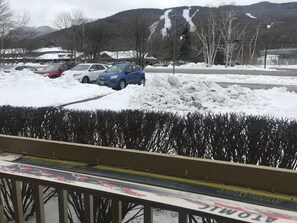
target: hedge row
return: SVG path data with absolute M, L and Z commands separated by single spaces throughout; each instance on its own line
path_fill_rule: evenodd
M 2 106 L 0 110 L 0 133 L 3 134 L 81 143 L 139 150 L 183 155 L 188 156 L 255 164 L 270 166 L 276 166 L 291 169 L 296 169 L 297 148 L 297 125 L 296 121 L 259 116 L 250 116 L 242 114 L 217 114 L 219 115 L 194 113 L 184 116 L 161 112 L 146 112 L 135 110 L 127 110 L 119 112 L 98 110 L 94 112 L 86 111 L 72 111 L 50 107 L 37 108 Z

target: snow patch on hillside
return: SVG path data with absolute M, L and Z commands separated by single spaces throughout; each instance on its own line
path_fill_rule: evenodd
M 191 10 L 190 6 L 188 9 L 184 9 L 183 12 L 183 17 L 189 25 L 190 27 L 190 32 L 192 32 L 196 31 L 196 27 L 192 20 L 192 19 L 196 14 L 199 10 L 199 8 L 191 17 L 190 14 L 190 8 Z
M 157 21 L 153 23 L 150 27 L 150 34 L 149 39 L 150 39 L 154 32 L 155 32 L 158 25 L 160 21 Z
M 169 14 L 172 10 L 170 9 L 166 11 L 165 10 L 164 16 L 163 14 L 160 18 L 161 21 L 164 20 L 164 26 L 161 30 L 161 33 L 163 37 L 164 37 L 168 35 L 168 30 L 171 30 L 171 19 L 169 18 Z
M 272 24 L 267 25 L 267 29 L 270 29 L 274 23 L 270 23 Z
M 251 13 L 246 13 L 247 16 L 253 19 L 257 19 L 257 18 L 251 15 Z

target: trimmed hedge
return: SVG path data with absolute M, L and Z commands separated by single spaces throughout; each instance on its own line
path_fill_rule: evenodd
M 146 112 L 135 110 L 127 110 L 119 112 L 98 110 L 94 112 L 86 111 L 74 111 L 50 107 L 37 108 L 2 106 L 0 110 L 0 133 L 2 134 L 37 138 L 97 145 L 174 154 L 212 159 L 279 167 L 291 169 L 296 169 L 297 127 L 296 121 L 292 121 L 265 116 L 252 116 L 241 114 L 207 114 L 193 113 L 186 116 L 179 116 L 173 113 L 155 112 Z
M 72 111 L 58 108 L 48 107 L 38 108 L 2 106 L 0 110 L 0 134 L 20 136 L 105 146 L 140 150 L 212 159 L 279 167 L 291 169 L 296 169 L 297 122 L 284 119 L 278 119 L 270 117 L 252 116 L 241 114 L 217 114 L 219 115 L 193 113 L 186 116 L 180 116 L 171 113 L 157 112 L 146 112 L 135 110 L 127 110 L 119 112 L 98 110 L 94 112 L 84 111 Z M 95 198 L 94 203 L 95 222 L 111 222 L 111 200 L 103 197 Z M 84 213 L 82 195 L 75 192 L 69 192 L 68 200 L 74 211 L 77 218 L 82 220 Z M 13 219 L 14 213 L 12 208 L 9 182 L 3 182 L 3 178 L 0 185 L 3 195 L 10 199 L 4 200 L 4 207 L 5 216 L 8 220 Z M 23 185 L 23 201 L 26 196 L 30 202 L 23 204 L 27 219 L 34 213 L 34 207 L 31 186 L 27 188 Z M 138 204 L 124 203 L 123 208 L 124 217 L 130 209 L 138 208 Z M 201 217 L 202 222 L 221 222 L 216 219 Z M 73 222 L 72 212 L 68 212 L 69 222 Z M 193 216 L 189 216 L 190 222 L 197 222 Z M 136 215 L 132 219 L 142 212 L 140 208 Z M 45 196 L 49 188 L 45 188 L 44 192 Z M 50 196 L 54 196 L 54 190 Z

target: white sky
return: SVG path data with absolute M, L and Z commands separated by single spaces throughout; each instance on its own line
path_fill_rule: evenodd
M 31 21 L 30 25 L 34 26 L 38 26 L 47 25 L 54 27 L 54 22 L 55 16 L 58 12 L 63 11 L 67 11 L 73 9 L 80 9 L 83 11 L 87 18 L 103 18 L 125 10 L 140 8 L 158 8 L 162 9 L 180 6 L 218 6 L 222 4 L 226 4 L 247 5 L 255 3 L 260 2 L 259 0 L 238 0 L 234 1 L 230 0 L 219 0 L 214 2 L 213 0 L 143 0 L 110 0 L 106 1 L 92 0 L 52 0 L 48 1 L 36 0 L 10 0 L 11 8 L 16 12 L 21 12 L 25 10 L 29 12 L 31 17 Z M 290 2 L 294 2 L 287 0 L 272 0 L 270 2 L 279 3 Z

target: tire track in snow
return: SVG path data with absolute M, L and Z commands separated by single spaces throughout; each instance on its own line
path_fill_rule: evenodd
M 90 98 L 80 100 L 74 101 L 67 103 L 66 103 L 59 105 L 54 106 L 60 108 L 61 108 L 71 105 L 75 104 L 82 103 L 90 101 L 99 99 L 111 94 L 114 94 L 112 93 L 109 93 L 105 94 L 97 96 Z

